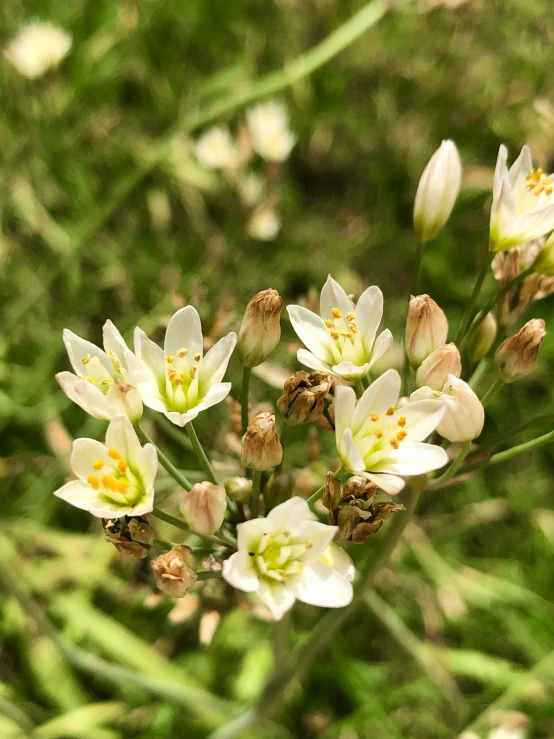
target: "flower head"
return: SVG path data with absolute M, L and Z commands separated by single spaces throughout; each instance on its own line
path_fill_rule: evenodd
M 417 367 L 434 351 L 446 343 L 448 331 L 448 322 L 445 314 L 435 301 L 427 294 L 410 297 L 405 333 L 405 344 L 406 354 L 412 367 Z
M 76 374 L 65 371 L 57 374 L 56 379 L 67 396 L 93 417 L 104 420 L 109 420 L 119 413 L 127 414 L 134 423 L 141 417 L 143 409 L 141 400 L 137 390 L 129 382 L 129 364 L 132 360 L 133 356 L 115 325 L 109 319 L 103 326 L 103 336 L 104 350 L 81 338 L 67 329 L 62 333 L 70 362 Z
M 396 409 L 401 387 L 401 381 L 397 370 L 388 370 L 368 388 L 357 402 L 354 390 L 345 386 L 336 388 L 335 411 L 336 445 L 344 468 L 351 473 L 362 475 L 390 494 L 397 494 L 406 484 L 400 476 L 420 475 L 442 467 L 448 462 L 446 452 L 438 446 L 422 443 L 435 429 L 443 417 L 444 408 L 432 400 L 424 400 L 408 404 Z
M 263 103 L 259 103 L 247 111 L 247 118 L 248 126 L 252 140 L 252 147 L 261 157 L 269 161 L 282 162 L 286 160 L 296 142 L 296 136 L 289 130 L 287 109 L 283 104 L 272 100 Z
M 327 607 L 342 607 L 350 603 L 353 593 L 352 586 L 353 570 L 351 561 L 345 563 L 346 554 L 339 556 L 329 547 L 338 528 L 311 520 L 311 513 L 307 502 L 297 496 L 273 508 L 266 518 L 250 520 L 237 526 L 238 538 L 238 551 L 223 564 L 223 576 L 232 586 L 247 592 L 256 592 L 270 610 L 275 619 L 279 620 L 292 606 L 296 599 L 312 605 Z
M 275 289 L 266 289 L 256 294 L 248 303 L 239 333 L 238 342 L 238 350 L 242 364 L 247 367 L 255 367 L 267 360 L 279 342 L 281 334 L 280 319 L 283 300 Z
M 501 144 L 499 151 L 494 177 L 490 227 L 490 248 L 494 251 L 503 251 L 517 245 L 532 241 L 554 230 L 554 177 L 545 173 L 540 169 L 534 169 L 529 148 L 524 146 L 517 160 L 508 171 L 506 162 L 507 158 L 507 148 Z
M 39 78 L 49 70 L 56 67 L 68 53 L 71 47 L 72 41 L 71 35 L 62 29 L 48 22 L 32 22 L 25 26 L 19 33 L 8 45 L 4 51 L 5 56 L 22 75 L 31 79 Z
M 340 285 L 329 276 L 321 292 L 320 305 L 320 316 L 301 306 L 295 305 L 288 307 L 289 316 L 294 329 L 307 348 L 298 350 L 298 360 L 303 364 L 313 369 L 329 372 L 352 382 L 361 379 L 375 362 L 385 354 L 392 345 L 393 340 L 391 332 L 387 329 L 377 335 L 377 330 L 382 319 L 383 305 L 383 296 L 379 288 L 375 286 L 370 287 L 363 292 L 355 307 Z
M 197 575 L 196 576 L 197 563 L 192 550 L 186 545 L 176 545 L 167 552 L 161 555 L 151 563 L 156 577 L 156 584 L 159 589 L 175 598 L 183 598 L 188 589 L 196 583 Z
M 483 405 L 475 393 L 466 382 L 451 374 L 440 391 L 434 390 L 427 386 L 415 391 L 410 397 L 411 401 L 429 400 L 441 403 L 445 408 L 444 416 L 435 429 L 441 436 L 452 442 L 464 442 L 472 440 L 479 436 L 484 426 L 485 416 Z
M 283 449 L 275 428 L 275 416 L 267 411 L 257 414 L 249 423 L 246 431 L 241 441 L 241 462 L 246 467 L 262 471 L 278 466 L 282 462 Z
M 238 157 L 238 153 L 228 128 L 221 126 L 214 126 L 208 130 L 196 141 L 194 149 L 196 157 L 201 165 L 207 168 L 214 169 L 225 168 L 234 166 Z
M 500 344 L 495 354 L 495 365 L 500 378 L 506 383 L 519 381 L 534 371 L 538 360 L 538 355 L 546 332 L 544 319 L 532 319 L 523 326 L 518 333 L 508 338 Z
M 199 314 L 191 305 L 176 312 L 171 318 L 167 327 L 163 349 L 149 339 L 140 328 L 135 328 L 135 355 L 131 369 L 131 380 L 140 392 L 144 405 L 161 412 L 176 425 L 183 426 L 197 417 L 200 412 L 222 401 L 229 393 L 232 384 L 221 382 L 237 340 L 236 333 L 230 333 L 219 341 L 203 356 L 203 338 Z
M 81 438 L 74 441 L 70 462 L 71 468 L 78 479 L 68 483 L 53 494 L 80 509 L 85 510 L 95 516 L 106 519 L 119 518 L 125 516 L 141 516 L 153 510 L 154 482 L 157 473 L 158 463 L 155 447 L 150 443 L 142 447 L 130 420 L 122 414 L 115 416 L 107 428 L 105 445 L 93 439 Z
M 261 241 L 270 241 L 276 238 L 281 228 L 281 220 L 275 208 L 270 204 L 264 203 L 255 211 L 249 220 L 247 226 L 247 232 L 251 238 Z
M 181 512 L 186 522 L 193 530 L 202 534 L 213 534 L 222 526 L 227 506 L 225 491 L 223 487 L 206 481 L 195 484 L 185 496 L 180 507 Z

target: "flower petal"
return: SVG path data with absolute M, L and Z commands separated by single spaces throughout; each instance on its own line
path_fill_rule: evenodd
M 191 356 L 199 353 L 203 356 L 203 340 L 201 323 L 199 315 L 196 309 L 192 306 L 186 306 L 175 313 L 170 320 L 167 327 L 164 344 L 164 351 L 165 355 L 175 355 L 179 349 L 186 348 Z
M 333 540 L 338 530 L 338 526 L 332 526 L 316 521 L 308 520 L 296 525 L 293 533 L 293 539 L 297 539 L 300 541 L 309 541 L 311 545 L 309 549 L 299 558 L 304 562 L 311 562 L 319 559 L 328 548 Z
M 114 465 L 114 461 L 109 457 L 107 447 L 95 440 L 87 438 L 79 438 L 74 441 L 70 461 L 70 466 L 73 471 L 82 481 L 86 481 L 87 477 L 92 474 L 97 475 L 98 473 L 93 466 L 97 460 L 102 460 L 105 466 L 111 469 Z
M 265 519 L 270 527 L 270 531 L 276 532 L 288 529 L 296 531 L 298 524 L 309 518 L 311 514 L 310 509 L 305 499 L 295 496 L 272 509 L 272 510 Z
M 333 405 L 337 447 L 339 447 L 345 429 L 350 426 L 356 406 L 356 396 L 353 388 L 342 386 L 338 386 L 335 390 L 335 396 Z
M 143 483 L 146 490 L 147 491 L 153 490 L 155 480 L 158 470 L 158 463 L 157 450 L 153 444 L 147 443 L 142 449 L 140 455 L 140 461 L 139 465 L 141 470 Z
M 330 335 L 322 318 L 321 318 L 311 311 L 301 306 L 293 305 L 287 308 L 291 323 L 294 330 L 300 339 L 311 352 L 322 361 L 329 363 L 333 363 L 332 353 L 330 349 Z
M 139 468 L 141 459 L 142 447 L 138 437 L 129 418 L 122 414 L 116 414 L 109 425 L 106 434 L 106 445 L 109 449 L 112 448 L 118 451 L 124 459 Z
M 252 592 L 257 591 L 260 583 L 258 576 L 252 565 L 251 559 L 246 551 L 238 551 L 223 563 L 222 576 L 232 586 L 246 592 Z
M 390 369 L 386 371 L 367 388 L 359 400 L 351 417 L 350 425 L 354 434 L 357 434 L 362 428 L 372 413 L 379 414 L 384 413 L 390 406 L 395 407 L 400 393 L 401 385 L 401 379 L 399 374 L 395 369 Z
M 82 376 L 91 376 L 98 380 L 111 378 L 113 375 L 113 368 L 104 351 L 95 345 L 88 341 L 83 339 L 67 329 L 63 330 L 63 338 L 68 354 L 70 362 L 77 375 Z M 95 363 L 91 364 L 90 359 L 95 358 Z
M 505 178 L 508 179 L 508 170 L 506 165 L 508 152 L 506 146 L 502 144 L 500 145 L 494 174 L 493 189 L 493 198 L 495 202 L 499 198 L 503 181 Z
M 294 594 L 298 600 L 315 606 L 337 608 L 346 606 L 351 602 L 353 595 L 352 583 L 332 568 L 321 562 L 317 561 L 305 566 L 301 575 L 294 583 Z
M 533 165 L 531 153 L 529 147 L 525 145 L 522 148 L 519 156 L 510 168 L 508 175 L 508 179 L 512 188 L 515 188 L 518 183 L 529 175 L 533 169 Z
M 522 242 L 532 241 L 546 234 L 554 229 L 554 204 L 553 204 L 522 215 L 515 219 L 502 235 L 506 244 L 516 245 Z
M 342 312 L 343 316 L 347 313 L 354 311 L 354 307 L 343 288 L 329 275 L 325 284 L 321 292 L 320 301 L 320 314 L 323 319 L 331 319 L 333 308 L 337 308 Z
M 355 311 L 357 327 L 365 350 L 369 356 L 371 354 L 377 331 L 382 319 L 383 309 L 383 295 L 380 289 L 376 286 L 371 286 L 363 292 L 358 301 Z
M 338 449 L 343 466 L 348 472 L 361 472 L 365 470 L 365 463 L 360 451 L 356 445 L 350 428 L 346 428 L 343 434 Z
M 376 465 L 374 471 L 406 476 L 423 474 L 440 468 L 447 464 L 448 458 L 445 450 L 438 446 L 417 442 L 405 443 L 400 444 L 398 450 L 392 450 L 387 457 Z
M 295 599 L 292 589 L 280 583 L 269 581 L 266 578 L 260 582 L 258 593 L 260 598 L 269 609 L 276 620 L 280 620 L 287 611 L 293 606 Z
M 95 494 L 94 490 L 88 485 L 83 483 L 79 480 L 75 480 L 66 484 L 61 488 L 54 492 L 55 496 L 82 510 L 89 511 L 91 502 Z
M 297 358 L 299 362 L 308 368 L 327 372 L 331 372 L 331 366 L 317 358 L 313 353 L 305 349 L 301 348 L 297 350 Z
M 320 558 L 321 561 L 328 566 L 333 568 L 341 575 L 351 582 L 354 580 L 355 574 L 355 569 L 352 558 L 350 556 L 342 547 L 332 542 Z
M 366 478 L 381 488 L 382 490 L 390 495 L 396 495 L 402 491 L 406 484 L 403 479 L 394 475 L 386 474 L 374 474 L 366 472 L 360 473 Z
M 211 386 L 206 394 L 198 404 L 192 408 L 191 408 L 189 412 L 193 410 L 198 414 L 200 412 L 224 400 L 228 395 L 232 387 L 232 383 L 228 382 L 223 383 L 219 383 Z
M 389 329 L 386 329 L 381 332 L 375 341 L 369 365 L 370 368 L 390 350 L 393 344 L 393 335 Z
M 56 375 L 56 379 L 64 393 L 87 413 L 93 417 L 102 420 L 110 420 L 112 416 L 106 397 L 99 388 L 86 380 L 80 380 L 75 374 L 68 372 L 61 372 Z
M 444 415 L 445 409 L 443 403 L 430 399 L 410 402 L 395 413 L 391 419 L 391 423 L 396 423 L 400 417 L 406 418 L 404 429 L 407 433 L 409 443 L 414 442 L 420 442 L 427 438 L 438 426 Z
M 193 408 L 185 413 L 181 413 L 176 411 L 164 412 L 164 414 L 171 422 L 180 427 L 184 427 L 188 423 L 193 420 L 198 416 L 199 412 L 197 408 Z M 147 406 L 149 404 L 144 401 Z
M 237 342 L 237 333 L 231 332 L 226 336 L 219 340 L 206 354 L 200 365 L 199 380 L 200 394 L 203 395 L 212 386 L 221 382 L 225 374 L 229 361 Z
M 126 361 L 126 356 L 129 350 L 121 334 L 111 320 L 107 320 L 103 327 L 103 341 L 106 352 L 111 351 L 116 355 L 119 360 Z
M 357 366 L 350 361 L 344 361 L 331 367 L 333 373 L 346 380 L 354 382 L 360 379 L 366 375 L 370 365 L 366 363 L 361 366 Z
M 154 342 L 150 340 L 143 330 L 137 327 L 134 333 L 134 346 L 137 359 L 145 364 L 148 369 L 153 372 L 156 377 L 165 378 L 165 359 L 163 350 Z M 131 382 L 138 386 L 139 378 L 135 378 L 135 372 L 132 372 L 131 378 Z

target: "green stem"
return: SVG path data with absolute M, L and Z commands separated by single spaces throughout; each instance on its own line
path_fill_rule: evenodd
M 471 440 L 463 444 L 458 454 L 444 473 L 430 483 L 429 487 L 433 487 L 445 484 L 452 479 L 459 469 L 471 449 Z
M 408 316 L 410 299 L 412 295 L 417 295 L 418 291 L 418 287 L 424 250 L 424 244 L 418 243 L 417 247 L 416 258 L 410 291 L 409 290 L 406 312 L 406 321 Z M 409 395 L 410 366 L 407 354 L 406 344 L 404 341 L 404 359 L 402 371 L 403 380 L 402 383 L 403 391 L 405 395 Z
M 242 431 L 243 435 L 245 434 L 248 426 L 249 418 L 249 389 L 251 374 L 251 368 L 244 366 L 240 398 L 241 409 Z
M 161 464 L 175 481 L 183 488 L 187 491 L 191 490 L 193 486 L 191 482 L 177 469 L 169 459 L 157 446 L 150 437 L 140 425 L 136 425 L 135 429 L 139 437 L 143 442 L 152 444 L 156 448 L 158 459 Z
M 467 331 L 472 314 L 491 264 L 494 255 L 487 251 L 487 258 L 480 272 L 465 310 L 457 333 L 454 341 L 457 345 L 464 338 Z
M 319 488 L 308 498 L 306 502 L 311 506 L 321 498 L 325 489 L 325 484 L 324 484 Z M 338 470 L 334 473 L 335 477 L 339 477 L 345 473 L 345 468 L 341 465 Z
M 356 389 L 359 397 L 361 397 L 365 391 L 365 388 L 362 380 L 360 380 L 356 382 Z
M 236 548 L 236 541 L 222 531 L 220 536 L 214 535 L 202 534 L 192 529 L 184 522 L 164 512 L 157 508 L 152 509 L 152 515 L 180 529 L 193 534 L 199 538 L 211 543 L 227 547 Z
M 7 717 L 9 720 L 19 728 L 23 736 L 27 737 L 29 739 L 38 739 L 38 736 L 35 725 L 31 722 L 27 715 L 14 704 L 0 695 L 0 713 Z
M 252 477 L 252 488 L 250 500 L 250 518 L 253 519 L 258 517 L 259 509 L 259 501 L 261 478 L 261 471 L 254 469 Z
M 194 451 L 198 461 L 208 478 L 213 484 L 219 485 L 219 481 L 207 456 L 198 438 L 192 422 L 186 423 L 186 429 Z
M 288 423 L 284 422 L 281 428 L 280 442 L 282 448 L 283 454 L 281 462 L 275 469 L 275 475 L 282 470 L 285 458 L 285 454 L 289 437 L 290 427 Z
M 486 392 L 481 399 L 481 402 L 483 406 L 489 403 L 497 392 L 503 387 L 504 383 L 500 378 L 496 378 L 490 387 Z
M 521 444 L 504 451 L 496 453 L 489 458 L 468 465 L 461 470 L 461 474 L 465 474 L 480 469 L 502 463 L 529 451 L 533 451 L 554 441 L 554 430 L 530 441 Z

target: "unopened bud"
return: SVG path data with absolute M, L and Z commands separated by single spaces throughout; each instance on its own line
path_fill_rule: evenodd
M 448 322 L 446 316 L 440 307 L 427 294 L 410 297 L 405 334 L 405 343 L 406 353 L 411 366 L 417 368 L 432 352 L 445 344 L 448 332 Z
M 224 483 L 225 489 L 230 499 L 244 504 L 249 498 L 252 490 L 252 480 L 248 480 L 247 478 L 238 476 L 229 479 Z
M 121 382 L 115 382 L 108 390 L 106 397 L 114 415 L 121 414 L 127 415 L 133 424 L 137 423 L 143 415 L 143 405 L 141 397 L 137 389 L 132 385 Z
M 146 557 L 154 540 L 154 534 L 146 518 L 141 516 L 124 518 L 104 519 L 102 521 L 106 541 L 113 544 L 118 552 L 141 559 Z
M 435 237 L 445 224 L 449 218 L 458 195 L 461 183 L 462 167 L 458 151 L 453 141 L 445 140 L 431 158 L 426 167 L 419 182 L 414 205 L 414 226 L 416 234 L 420 242 L 424 243 Z
M 309 373 L 304 371 L 299 371 L 284 383 L 284 393 L 277 402 L 278 409 L 289 424 L 295 425 L 317 421 L 323 413 L 325 406 L 325 400 L 333 385 L 333 378 L 325 372 L 318 371 Z
M 221 528 L 224 518 L 227 506 L 225 489 L 220 486 L 206 481 L 195 484 L 185 496 L 180 506 L 180 510 L 187 524 L 195 531 L 201 534 L 213 534 Z
M 451 374 L 442 391 L 441 400 L 445 407 L 445 413 L 436 430 L 443 437 L 452 442 L 464 442 L 472 440 L 479 436 L 483 428 L 485 417 L 484 409 L 478 397 L 467 383 Z
M 239 333 L 238 344 L 240 359 L 245 367 L 255 367 L 265 361 L 273 351 L 279 342 L 281 333 L 280 324 L 280 317 L 282 306 L 282 299 L 277 291 L 272 289 L 267 289 L 260 292 L 251 299 L 247 306 Z
M 152 561 L 152 567 L 155 574 L 157 587 L 164 592 L 175 598 L 180 598 L 184 596 L 189 588 L 196 584 L 196 576 L 197 562 L 191 549 L 187 546 L 177 545 L 164 554 L 160 555 L 157 559 Z
M 532 373 L 535 368 L 542 341 L 546 333 L 544 319 L 532 319 L 524 325 L 518 333 L 502 342 L 495 353 L 495 363 L 500 378 L 506 383 L 517 381 Z
M 441 390 L 448 379 L 449 374 L 459 377 L 461 373 L 461 360 L 459 351 L 454 343 L 450 343 L 442 346 L 431 353 L 424 361 L 419 368 L 416 374 L 416 386 L 421 387 L 426 386 L 430 387 L 434 390 Z
M 533 264 L 534 271 L 542 275 L 554 276 L 554 235 L 551 235 L 538 254 Z
M 489 312 L 486 316 L 470 334 L 467 343 L 467 352 L 471 362 L 476 363 L 485 357 L 495 340 L 497 331 L 497 322 L 493 313 Z
M 264 499 L 269 510 L 291 498 L 295 487 L 295 477 L 291 472 L 283 471 L 272 474 L 264 488 Z
M 266 412 L 257 415 L 249 423 L 245 434 L 242 438 L 241 453 L 241 462 L 246 467 L 262 471 L 278 466 L 282 460 L 283 450 L 275 429 L 275 416 Z

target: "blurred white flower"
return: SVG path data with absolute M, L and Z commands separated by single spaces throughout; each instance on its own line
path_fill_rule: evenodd
M 381 290 L 375 286 L 370 287 L 362 293 L 355 308 L 343 289 L 333 278 L 329 276 L 321 292 L 320 305 L 320 316 L 301 306 L 295 305 L 287 307 L 293 328 L 307 349 L 299 349 L 297 356 L 300 362 L 309 368 L 330 372 L 349 381 L 355 381 L 364 377 L 372 365 L 387 352 L 393 342 L 392 333 L 387 329 L 376 335 L 382 317 L 383 307 L 383 296 Z
M 261 157 L 269 161 L 282 162 L 286 160 L 296 142 L 296 138 L 289 128 L 288 123 L 288 114 L 285 106 L 277 101 L 271 100 L 266 102 L 258 104 L 247 111 L 247 121 L 252 140 L 252 147 Z
M 272 206 L 265 205 L 254 212 L 247 224 L 247 232 L 254 239 L 262 241 L 269 241 L 274 239 L 280 231 L 281 225 L 281 221 L 277 213 Z
M 116 415 L 108 426 L 105 445 L 93 439 L 83 438 L 74 441 L 70 464 L 72 470 L 79 479 L 68 483 L 53 494 L 80 509 L 85 510 L 98 518 L 111 518 L 131 515 L 140 516 L 152 511 L 154 498 L 154 483 L 158 467 L 156 448 L 151 443 L 142 447 L 130 420 L 125 415 Z
M 406 483 L 400 476 L 421 475 L 444 466 L 448 460 L 445 450 L 432 444 L 422 443 L 435 429 L 444 415 L 444 406 L 433 400 L 423 400 L 407 404 L 400 408 L 396 408 L 401 386 L 400 374 L 392 369 L 387 371 L 370 385 L 357 402 L 353 388 L 342 386 L 336 388 L 334 405 L 337 449 L 343 466 L 348 472 L 362 475 L 390 494 L 398 494 Z
M 200 164 L 207 168 L 214 169 L 232 167 L 237 161 L 238 153 L 230 133 L 226 127 L 220 126 L 214 126 L 207 131 L 196 141 L 194 149 L 196 157 Z
M 478 437 L 483 429 L 485 417 L 483 405 L 475 393 L 468 384 L 451 373 L 441 391 L 434 390 L 427 386 L 415 391 L 410 397 L 410 401 L 433 400 L 442 404 L 445 409 L 445 414 L 435 429 L 441 436 L 452 442 L 464 442 L 472 440 Z
M 233 331 L 218 341 L 204 357 L 203 352 L 203 337 L 199 314 L 193 306 L 187 306 L 174 313 L 168 324 L 163 349 L 149 339 L 139 327 L 135 329 L 135 354 L 129 367 L 131 381 L 138 389 L 145 405 L 162 413 L 176 425 L 183 426 L 194 419 L 202 411 L 222 401 L 230 393 L 231 383 L 221 383 L 238 337 Z
M 532 241 L 554 230 L 554 176 L 545 174 L 541 168 L 534 170 L 530 151 L 527 145 L 523 147 L 519 156 L 508 172 L 506 161 L 507 157 L 507 148 L 501 144 L 499 151 L 494 177 L 490 227 L 490 248 L 494 251 L 506 250 L 514 246 Z
M 109 420 L 119 413 L 127 414 L 134 423 L 139 420 L 143 411 L 142 402 L 136 389 L 129 382 L 128 362 L 133 356 L 115 325 L 109 319 L 103 326 L 103 340 L 105 351 L 64 328 L 63 336 L 70 362 L 76 374 L 66 371 L 57 374 L 56 379 L 67 396 L 93 417 L 104 420 Z
M 71 47 L 72 36 L 62 29 L 48 22 L 32 22 L 25 26 L 19 33 L 4 49 L 5 56 L 22 75 L 31 79 L 40 77 L 49 70 L 56 67 L 68 53 Z
M 223 567 L 223 577 L 234 587 L 247 592 L 256 592 L 269 609 L 277 621 L 292 607 L 296 599 L 312 605 L 324 607 L 343 607 L 351 602 L 353 594 L 352 584 L 353 574 L 353 563 L 345 552 L 338 553 L 335 547 L 329 550 L 333 538 L 338 529 L 311 519 L 312 514 L 306 501 L 297 496 L 273 508 L 266 518 L 251 520 L 237 525 L 238 551 L 225 561 Z
M 260 176 L 253 172 L 252 172 L 238 180 L 237 185 L 238 192 L 242 203 L 248 207 L 253 207 L 259 203 L 263 197 L 265 186 L 265 182 Z

